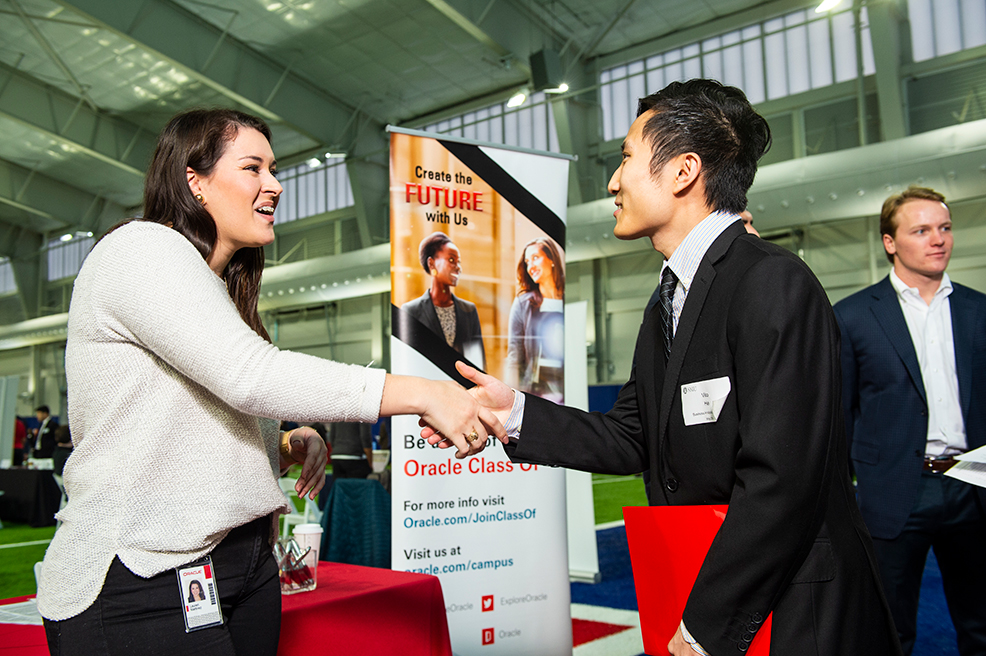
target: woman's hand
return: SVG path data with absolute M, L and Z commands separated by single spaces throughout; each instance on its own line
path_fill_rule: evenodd
M 328 451 L 324 442 L 317 432 L 312 427 L 300 427 L 288 432 L 289 453 L 294 462 L 302 464 L 302 471 L 295 486 L 299 498 L 304 498 L 307 494 L 313 501 L 324 485 Z M 285 459 L 284 465 L 294 464 Z
M 422 425 L 426 425 L 444 438 L 443 446 L 455 446 L 457 450 L 456 457 L 461 459 L 479 453 L 485 448 L 488 436 L 492 435 L 502 440 L 506 437 L 503 427 L 493 412 L 483 406 L 458 384 L 450 381 L 439 381 L 388 374 L 384 389 L 384 395 L 381 411 L 383 415 L 406 414 L 416 414 L 420 416 Z

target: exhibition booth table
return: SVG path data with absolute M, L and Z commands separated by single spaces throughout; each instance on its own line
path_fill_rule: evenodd
M 316 656 L 328 654 L 392 655 L 397 650 L 404 656 L 452 656 L 444 600 L 439 580 L 433 576 L 326 562 L 320 562 L 318 572 L 318 588 L 314 591 L 282 597 L 282 620 L 278 656 Z M 48 653 L 43 628 L 38 624 L 11 623 L 31 621 L 32 596 L 0 601 L 0 653 L 4 656 L 44 656 Z M 19 620 L 14 609 L 23 617 Z
M 0 491 L 5 492 L 0 498 L 0 520 L 29 524 L 33 527 L 51 526 L 57 524 L 54 515 L 58 511 L 61 499 L 61 492 L 54 480 L 52 471 L 22 468 L 0 469 Z

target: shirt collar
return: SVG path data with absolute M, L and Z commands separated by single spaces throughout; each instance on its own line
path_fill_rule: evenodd
M 691 230 L 665 263 L 664 267 L 670 267 L 687 292 L 705 254 L 714 241 L 732 224 L 741 220 L 737 215 L 723 211 L 715 211 L 702 220 Z
M 890 276 L 890 280 L 899 298 L 908 301 L 920 300 L 922 305 L 928 306 L 921 297 L 917 287 L 908 287 L 905 282 L 900 279 L 893 268 L 891 269 Z M 947 273 L 943 273 L 942 281 L 935 293 L 935 297 L 951 295 L 953 289 L 952 284 Z

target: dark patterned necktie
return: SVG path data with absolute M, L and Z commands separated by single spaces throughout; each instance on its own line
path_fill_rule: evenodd
M 669 361 L 673 336 L 673 318 L 672 305 L 676 286 L 678 281 L 674 273 L 669 267 L 665 267 L 661 277 L 659 289 L 659 307 L 664 348 L 665 364 Z

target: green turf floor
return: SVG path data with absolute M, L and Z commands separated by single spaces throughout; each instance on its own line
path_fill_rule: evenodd
M 595 519 L 596 525 L 623 520 L 622 511 L 622 506 L 642 506 L 647 505 L 646 495 L 642 478 L 633 476 L 612 476 L 593 474 L 593 488 Z
M 0 532 L 0 599 L 34 594 L 36 590 L 33 568 L 35 563 L 42 560 L 47 546 L 55 531 L 55 527 L 31 528 L 26 525 L 5 522 Z M 647 505 L 642 480 L 638 477 L 593 475 L 594 510 L 596 524 L 604 524 L 622 519 L 622 505 Z
M 36 590 L 33 568 L 35 563 L 41 561 L 49 542 L 54 534 L 55 527 L 33 528 L 27 525 L 5 522 L 0 530 L 0 599 L 34 594 Z

